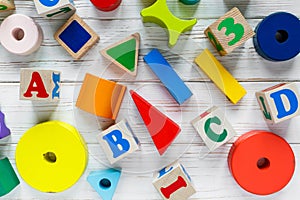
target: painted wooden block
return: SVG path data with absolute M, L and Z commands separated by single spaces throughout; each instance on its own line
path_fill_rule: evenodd
M 106 11 L 106 12 L 114 10 L 121 4 L 122 0 L 90 0 L 94 6 L 98 9 L 102 11 Z
M 85 111 L 100 117 L 109 118 L 114 120 L 117 116 L 126 90 L 126 86 L 119 84 L 115 82 L 100 78 L 93 75 L 87 73 L 85 77 L 82 85 L 80 91 L 76 104 L 77 107 Z
M 185 200 L 189 198 L 191 196 L 196 193 L 196 191 L 191 181 L 190 177 L 183 166 L 179 162 L 175 162 L 159 171 L 159 172 L 155 174 L 155 179 L 153 180 L 153 184 L 162 197 L 166 200 Z
M 121 174 L 121 172 L 117 170 L 113 169 L 109 169 L 105 170 L 93 171 L 88 175 L 87 180 L 89 183 L 93 188 L 101 197 L 104 200 L 112 200 L 120 178 Z
M 213 106 L 213 107 L 209 109 L 196 118 L 191 122 L 194 127 L 211 152 L 212 151 L 213 151 L 228 141 L 236 135 L 236 133 L 231 125 L 227 119 L 224 112 L 219 108 L 215 106 Z
M 20 182 L 9 160 L 6 156 L 5 158 L 1 159 L 0 162 L 0 172 L 1 170 L 0 177 L 0 197 L 5 195 L 12 191 L 14 188 L 20 184 Z
M 113 164 L 118 161 L 129 155 L 139 149 L 139 142 L 137 138 L 133 133 L 129 125 L 126 120 L 123 120 L 118 123 L 101 132 L 97 137 L 98 141 L 102 147 L 107 157 L 111 164 Z
M 154 4 L 149 7 L 144 9 L 141 11 L 141 15 L 143 19 L 143 22 L 150 22 L 155 23 L 165 28 L 166 27 L 168 31 L 169 35 L 169 46 L 171 47 L 175 45 L 180 35 L 181 34 L 187 31 L 192 29 L 193 26 L 197 23 L 197 19 L 187 20 L 183 20 L 176 17 L 171 13 L 167 5 L 166 0 L 157 0 Z
M 59 16 L 64 15 L 67 17 L 70 17 L 76 10 L 75 6 L 74 8 L 73 0 L 34 0 L 35 6 L 38 14 L 43 17 L 47 18 L 51 18 Z
M 60 98 L 60 89 L 61 85 L 60 78 L 60 72 L 51 70 L 41 70 L 25 69 L 21 69 L 20 86 L 20 99 L 23 100 L 27 100 L 50 101 L 58 101 Z
M 148 65 L 150 68 L 161 81 L 167 89 L 169 92 L 177 102 L 178 104 L 182 104 L 183 103 L 187 100 L 193 95 L 189 88 L 186 85 L 168 62 L 161 54 L 158 49 L 154 49 L 148 53 L 144 58 L 144 60 Z
M 135 33 L 124 39 L 116 43 L 111 45 L 100 52 L 103 56 L 112 62 L 117 66 L 134 76 L 136 76 L 137 72 L 138 60 L 140 41 L 140 35 L 139 33 Z
M 300 115 L 299 102 L 299 97 L 300 97 L 298 89 L 295 83 L 282 83 L 258 92 L 256 92 L 256 97 L 260 107 L 263 113 L 264 118 L 267 122 L 274 123 L 278 123 L 294 117 Z
M 0 139 L 4 138 L 10 135 L 11 134 L 10 129 L 6 126 L 5 121 L 5 117 L 4 113 L 0 111 Z
M 62 47 L 64 47 L 67 52 L 75 59 L 79 59 L 99 40 L 99 36 L 77 15 L 75 13 L 63 26 L 59 28 L 57 32 L 55 33 L 54 37 Z
M 2 11 L 15 10 L 15 7 L 14 0 L 0 0 L 0 12 Z
M 179 126 L 173 121 L 168 117 L 162 113 L 137 93 L 131 90 L 130 93 L 133 100 L 148 130 L 157 149 L 160 155 L 164 154 L 167 149 L 172 143 L 180 132 L 181 130 Z
M 219 54 L 223 56 L 230 53 L 236 48 L 241 45 L 246 41 L 256 35 L 244 17 L 241 13 L 238 8 L 235 7 L 221 17 L 215 22 L 208 27 L 205 31 L 205 35 L 208 37 L 211 42 L 215 47 L 219 53 Z
M 195 62 L 204 72 L 216 85 L 227 97 L 231 102 L 235 104 L 247 93 L 246 91 L 238 82 L 223 66 L 213 55 L 208 49 L 205 49 L 195 60 Z

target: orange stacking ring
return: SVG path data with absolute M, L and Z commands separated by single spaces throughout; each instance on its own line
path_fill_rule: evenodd
M 289 144 L 281 137 L 271 132 L 254 130 L 244 134 L 233 144 L 228 156 L 228 163 L 231 173 L 238 184 L 244 189 L 249 192 L 260 195 L 266 195 L 274 193 L 280 190 L 288 184 L 294 172 L 295 166 L 295 159 L 294 154 Z

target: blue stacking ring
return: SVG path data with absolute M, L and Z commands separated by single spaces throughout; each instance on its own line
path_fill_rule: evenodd
M 189 5 L 193 5 L 197 4 L 200 0 L 180 0 L 180 2 L 182 2 L 184 4 Z

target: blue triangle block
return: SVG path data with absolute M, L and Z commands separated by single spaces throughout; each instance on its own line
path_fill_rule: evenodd
M 104 200 L 112 200 L 112 198 L 114 194 L 118 183 L 120 178 L 121 172 L 117 170 L 113 169 L 106 169 L 108 170 L 104 170 L 94 171 L 92 172 L 88 175 L 87 180 L 90 184 L 101 197 Z

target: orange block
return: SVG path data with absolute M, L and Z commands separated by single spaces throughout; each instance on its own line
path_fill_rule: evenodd
M 77 107 L 85 111 L 96 115 L 100 117 L 115 119 L 117 117 L 124 94 L 126 90 L 126 86 L 115 83 L 115 82 L 103 79 L 87 73 L 83 82 L 76 104 L 76 108 Z

